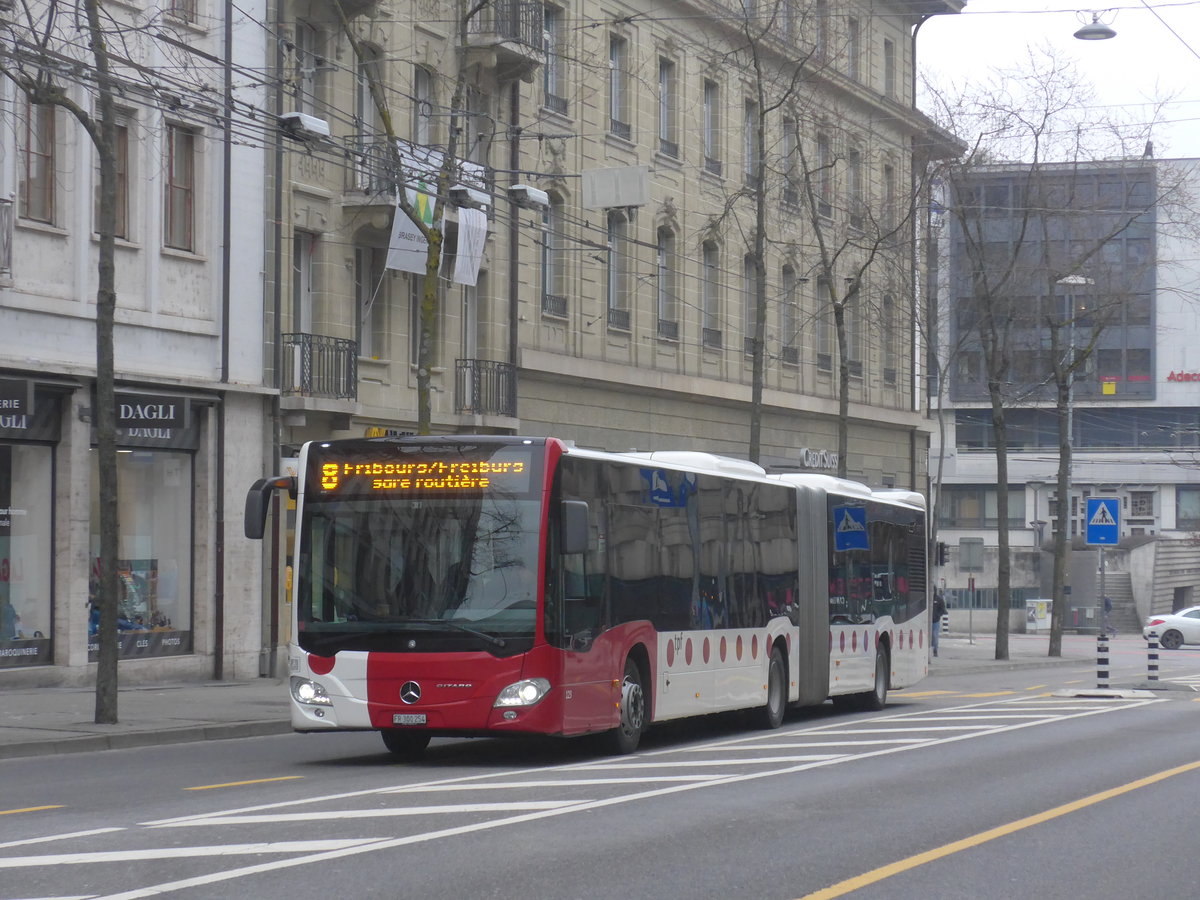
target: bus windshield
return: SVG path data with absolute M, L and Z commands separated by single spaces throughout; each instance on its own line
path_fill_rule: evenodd
M 511 489 L 500 479 L 491 484 L 394 490 L 343 490 L 339 485 L 305 497 L 296 588 L 298 643 L 307 651 L 327 656 L 344 649 L 393 651 L 484 650 L 503 656 L 531 648 L 537 620 L 537 578 L 540 545 L 541 501 L 536 491 Z M 344 470 L 376 464 L 341 461 Z M 332 464 L 326 461 L 317 464 L 327 472 Z M 489 456 L 495 462 L 504 452 Z

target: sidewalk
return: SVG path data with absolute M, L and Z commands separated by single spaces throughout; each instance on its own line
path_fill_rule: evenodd
M 210 682 L 120 688 L 118 703 L 118 725 L 94 724 L 95 693 L 93 688 L 34 688 L 0 692 L 0 759 L 171 744 L 184 742 L 291 733 L 286 691 L 286 679 L 261 678 L 242 682 Z M 1009 660 L 994 659 L 994 634 L 948 634 L 941 638 L 940 655 L 931 661 L 930 676 L 1060 666 L 1095 667 L 1095 637 L 1064 634 L 1062 658 L 1048 658 L 1048 635 L 1010 634 Z M 1113 653 L 1145 648 L 1140 636 L 1123 635 L 1112 640 Z

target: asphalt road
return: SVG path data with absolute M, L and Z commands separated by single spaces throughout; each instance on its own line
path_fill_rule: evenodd
M 1056 667 L 929 678 L 878 714 L 835 714 L 829 706 L 791 714 L 777 732 L 749 731 L 737 715 L 656 729 L 636 755 L 618 758 L 596 756 L 585 743 L 439 741 L 421 765 L 394 764 L 375 735 L 284 736 L 0 761 L 0 898 L 131 897 L 600 898 L 993 898 L 1111 898 L 1192 895 L 1189 857 L 1200 818 L 1186 798 L 1200 790 L 1200 694 L 1181 689 L 1142 696 L 1075 697 L 1073 690 L 1094 687 L 1094 672 L 1085 668 Z M 1163 678 L 1181 688 L 1200 682 L 1200 651 L 1164 656 Z

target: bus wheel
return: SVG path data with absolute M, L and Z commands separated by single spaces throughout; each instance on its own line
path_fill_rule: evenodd
M 396 729 L 382 729 L 381 736 L 386 747 L 392 754 L 404 760 L 416 760 L 422 757 L 431 739 L 431 735 L 425 732 Z
M 882 710 L 886 705 L 888 695 L 890 663 L 888 652 L 885 646 L 878 646 L 876 653 L 874 686 L 873 690 L 860 695 L 861 699 L 860 704 L 863 709 L 874 711 Z
M 608 734 L 608 748 L 612 753 L 622 755 L 632 753 L 638 746 L 641 735 L 645 728 L 646 706 L 646 698 L 641 670 L 633 658 L 627 658 L 621 688 L 620 713 L 620 724 Z
M 779 727 L 783 721 L 787 703 L 786 693 L 787 673 L 783 655 L 777 646 L 772 650 L 768 670 L 767 697 L 765 706 L 755 711 L 756 724 L 763 729 L 774 729 Z

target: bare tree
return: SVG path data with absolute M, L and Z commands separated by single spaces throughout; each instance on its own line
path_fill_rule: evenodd
M 1179 194 L 1179 183 L 1155 179 L 1153 163 L 1143 160 L 1150 124 L 1128 125 L 1116 117 L 1098 118 L 1087 86 L 1073 67 L 1046 51 L 1033 53 L 1021 70 L 999 73 L 996 80 L 953 95 L 932 91 L 944 126 L 970 142 L 969 151 L 940 172 L 948 185 L 951 228 L 960 276 L 950 282 L 958 333 L 973 342 L 990 409 L 997 477 L 998 610 L 995 657 L 1008 659 L 1008 623 L 1011 604 L 1008 408 L 1052 395 L 1059 420 L 1058 494 L 1060 507 L 1055 534 L 1051 655 L 1061 654 L 1072 442 L 1070 432 L 1073 382 L 1092 355 L 1105 329 L 1118 319 L 1136 291 L 1137 267 L 1104 265 L 1107 248 L 1132 229 L 1148 227 L 1149 213 Z M 1099 197 L 1097 185 L 1109 185 L 1116 197 Z
M 116 425 L 113 332 L 117 297 L 115 283 L 115 246 L 117 198 L 115 80 L 109 44 L 114 27 L 97 0 L 83 0 L 84 28 L 91 59 L 77 49 L 72 29 L 63 27 L 64 20 L 70 21 L 75 8 L 53 0 L 42 3 L 22 0 L 16 15 L 5 22 L 8 39 L 0 61 L 0 73 L 17 87 L 31 108 L 63 109 L 81 125 L 97 151 L 99 175 L 99 206 L 97 220 L 99 246 L 96 306 L 96 383 L 95 416 L 99 480 L 99 649 L 95 702 L 95 722 L 110 725 L 118 721 L 118 542 Z M 87 76 L 77 81 L 69 77 L 68 59 L 75 59 L 89 67 Z M 96 100 L 95 111 L 72 94 L 79 85 Z

